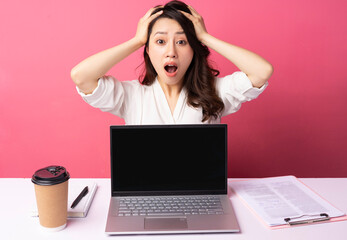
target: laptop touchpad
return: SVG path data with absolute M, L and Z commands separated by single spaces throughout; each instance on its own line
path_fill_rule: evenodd
M 146 217 L 144 223 L 145 229 L 151 230 L 150 229 L 154 230 L 158 230 L 160 229 L 164 230 L 164 229 L 168 230 L 179 229 L 186 229 L 188 228 L 187 223 L 187 219 L 183 217 L 148 217 L 147 219 Z

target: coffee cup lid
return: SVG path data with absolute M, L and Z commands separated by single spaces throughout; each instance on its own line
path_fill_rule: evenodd
M 67 181 L 70 177 L 69 173 L 68 173 L 64 167 L 60 166 L 53 165 L 37 170 L 32 177 L 32 182 L 38 185 L 45 185 L 45 186 L 58 184 Z

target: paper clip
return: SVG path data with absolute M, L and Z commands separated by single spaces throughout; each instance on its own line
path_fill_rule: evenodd
M 284 220 L 287 224 L 291 225 L 306 224 L 313 223 L 317 222 L 330 220 L 330 218 L 328 214 L 326 213 L 320 213 L 322 214 L 312 215 L 303 215 L 296 217 L 289 218 L 285 218 Z M 303 218 L 304 217 L 315 217 L 313 218 L 302 220 L 293 221 L 293 220 L 301 218 Z

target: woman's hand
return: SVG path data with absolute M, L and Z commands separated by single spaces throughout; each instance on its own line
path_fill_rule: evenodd
M 190 6 L 188 7 L 193 14 L 190 14 L 182 11 L 180 12 L 193 22 L 195 30 L 198 40 L 206 46 L 212 49 L 220 54 L 225 57 L 234 64 L 242 71 L 247 74 L 254 87 L 259 87 L 263 86 L 273 73 L 273 68 L 271 64 L 267 61 L 258 55 L 250 51 L 234 45 L 232 45 L 219 39 L 218 39 L 207 33 L 205 25 L 202 17 Z
M 155 9 L 160 7 L 162 6 L 157 6 L 159 7 L 152 8 L 139 20 L 135 37 L 142 45 L 145 45 L 147 41 L 148 36 L 148 26 L 150 22 L 161 14 L 162 14 L 163 11 L 162 10 L 152 15 L 151 14 Z
M 148 30 L 148 26 L 151 21 L 162 13 L 162 10 L 151 16 L 152 11 L 157 8 L 152 8 L 140 19 L 135 37 L 123 43 L 111 48 L 95 54 L 82 61 L 71 70 L 71 77 L 80 90 L 86 94 L 92 93 L 98 84 L 98 79 L 106 74 L 112 67 L 137 50 L 145 44 L 147 40 Z
M 203 39 L 206 34 L 208 34 L 205 26 L 204 21 L 202 17 L 193 7 L 189 6 L 188 7 L 192 14 L 186 13 L 188 12 L 180 11 L 180 12 L 186 16 L 189 20 L 191 20 L 194 26 L 197 37 L 200 42 L 203 42 Z

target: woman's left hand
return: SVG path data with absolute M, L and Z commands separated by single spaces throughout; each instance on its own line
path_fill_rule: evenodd
M 181 11 L 187 18 L 191 20 L 194 26 L 195 30 L 198 40 L 206 46 L 212 49 L 228 59 L 230 61 L 239 69 L 246 74 L 252 83 L 253 86 L 259 88 L 264 85 L 273 73 L 273 68 L 271 64 L 260 56 L 250 51 L 234 45 L 228 43 L 216 38 L 209 34 L 208 34 L 202 17 L 190 6 L 188 7 L 192 14 Z
M 189 6 L 188 7 L 192 14 L 186 13 L 188 12 L 181 11 L 179 11 L 187 17 L 187 18 L 191 20 L 194 26 L 197 37 L 199 41 L 203 42 L 203 38 L 207 33 L 206 27 L 205 26 L 204 21 L 202 17 L 193 7 Z

